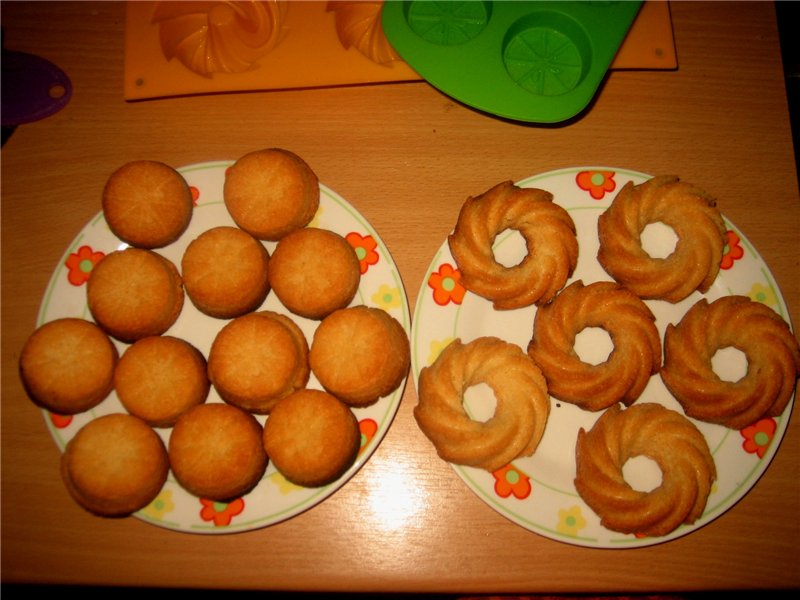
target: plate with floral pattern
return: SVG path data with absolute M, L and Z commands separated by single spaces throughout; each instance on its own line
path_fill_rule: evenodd
M 149 523 L 173 530 L 205 534 L 241 532 L 268 526 L 293 517 L 323 501 L 339 489 L 365 464 L 385 435 L 398 409 L 407 379 L 398 388 L 369 407 L 354 409 L 361 432 L 361 448 L 355 463 L 336 481 L 321 488 L 304 488 L 291 484 L 270 464 L 256 488 L 244 496 L 223 504 L 196 497 L 183 490 L 171 474 L 157 498 L 134 516 Z M 360 262 L 361 280 L 353 305 L 367 305 L 384 309 L 399 321 L 410 336 L 410 313 L 403 283 L 391 255 L 378 234 L 358 211 L 336 192 L 320 183 L 320 207 L 310 225 L 331 230 L 345 237 L 355 249 Z M 93 218 L 73 240 L 53 274 L 40 307 L 37 325 L 62 317 L 91 318 L 86 302 L 85 284 L 94 265 L 107 253 L 128 246 L 111 233 L 101 212 Z M 236 226 L 224 205 L 222 193 L 226 170 L 234 161 L 220 161 L 191 165 L 178 169 L 190 186 L 195 203 L 192 219 L 188 228 L 177 241 L 157 251 L 179 267 L 183 252 L 190 241 L 209 228 L 224 225 Z M 184 338 L 207 356 L 215 335 L 227 321 L 202 315 L 187 299 L 177 322 L 164 334 Z M 84 424 L 102 415 L 125 410 L 113 391 L 102 403 L 90 411 L 72 416 L 63 416 L 44 411 L 45 421 L 58 447 L 63 451 L 67 443 Z M 286 314 L 300 326 L 310 344 L 318 322 L 291 314 L 271 291 L 260 308 Z M 207 402 L 222 402 L 212 386 Z M 308 388 L 323 389 L 312 373 Z M 158 427 L 157 431 L 167 443 L 170 430 Z M 276 242 L 263 242 L 271 254 Z M 128 345 L 115 341 L 121 354 Z M 267 416 L 256 416 L 263 425 Z
M 770 463 L 788 426 L 794 399 L 780 417 L 763 419 L 739 431 L 694 420 L 708 442 L 719 474 L 709 497 L 704 514 L 692 525 L 684 525 L 664 537 L 651 538 L 622 534 L 603 528 L 598 517 L 582 500 L 575 490 L 575 444 L 579 428 L 590 429 L 600 415 L 551 398 L 551 409 L 543 438 L 533 456 L 519 459 L 492 473 L 471 467 L 451 465 L 463 481 L 487 505 L 520 526 L 551 539 L 580 546 L 600 548 L 630 548 L 648 546 L 684 536 L 722 515 L 751 490 Z M 432 363 L 445 346 L 458 337 L 464 344 L 480 336 L 496 336 L 525 350 L 532 336 L 535 307 L 497 312 L 490 302 L 466 290 L 460 282 L 460 274 L 445 239 L 428 268 L 416 304 L 412 337 L 412 376 L 418 381 L 421 369 Z M 584 283 L 612 280 L 596 260 L 598 248 L 597 220 L 626 182 L 641 183 L 652 177 L 644 173 L 608 167 L 583 167 L 558 170 L 533 176 L 518 182 L 517 186 L 541 188 L 554 194 L 554 201 L 568 210 L 576 225 L 580 257 L 570 282 L 581 278 Z M 662 301 L 648 301 L 662 339 L 668 323 L 677 323 L 690 306 L 703 297 L 711 301 L 726 295 L 740 294 L 768 305 L 789 322 L 787 307 L 772 274 L 752 244 L 727 218 L 726 245 L 717 281 L 704 296 L 697 292 L 675 305 Z M 605 331 L 590 328 L 577 335 L 575 349 L 584 361 L 596 364 L 605 360 L 613 346 Z M 659 485 L 661 474 L 654 462 L 638 456 L 624 465 L 623 474 L 633 488 L 648 491 Z M 520 233 L 508 229 L 497 236 L 493 247 L 496 259 L 507 267 L 519 262 L 527 253 Z M 483 383 L 466 391 L 463 405 L 472 418 L 483 421 L 491 417 L 495 400 Z M 652 256 L 667 256 L 675 246 L 674 232 L 662 224 L 653 224 L 643 232 L 643 245 Z M 746 358 L 735 349 L 723 349 L 714 357 L 714 369 L 723 379 L 735 381 L 746 372 Z M 658 376 L 654 375 L 637 402 L 655 402 L 683 413 Z

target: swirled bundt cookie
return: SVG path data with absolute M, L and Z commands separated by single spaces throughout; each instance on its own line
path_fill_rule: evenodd
M 610 530 L 653 537 L 666 535 L 682 524 L 692 524 L 703 514 L 712 484 L 716 477 L 716 467 L 704 436 L 691 421 L 679 413 L 654 403 L 642 403 L 623 410 L 617 404 L 604 412 L 588 432 L 579 430 L 576 448 L 577 473 L 574 482 L 579 495 L 600 518 L 603 526 Z M 627 460 L 636 456 L 645 456 L 655 461 L 661 470 L 662 480 L 658 487 L 648 492 L 633 489 L 624 479 L 622 469 Z
M 652 312 L 642 300 L 628 289 L 614 282 L 595 282 L 585 286 L 579 279 L 560 292 L 552 302 L 538 309 L 534 321 L 533 337 L 528 346 L 528 354 L 541 369 L 547 382 L 549 393 L 553 396 L 587 410 L 598 411 L 619 402 L 629 405 L 639 397 L 653 374 L 659 371 L 662 356 L 661 341 Z M 602 328 L 609 334 L 614 348 L 605 362 L 595 365 L 582 361 L 574 348 L 577 333 L 588 327 Z
M 413 413 L 421 430 L 432 442 L 441 458 L 449 462 L 481 468 L 491 472 L 508 464 L 516 458 L 532 455 L 541 440 L 550 410 L 549 398 L 545 381 L 539 369 L 519 347 L 494 337 L 483 337 L 466 344 L 456 339 L 446 347 L 432 365 L 422 369 L 419 379 L 419 402 Z M 493 416 L 485 422 L 474 421 L 467 413 L 463 405 L 465 391 L 470 387 L 481 383 L 487 384 L 493 390 L 496 400 L 496 406 Z
M 800 366 L 800 348 L 786 321 L 772 309 L 747 297 L 734 295 L 720 298 L 710 303 L 705 298 L 694 304 L 677 325 L 671 324 L 666 328 L 664 348 L 665 358 L 661 373 L 661 377 L 668 389 L 679 402 L 688 416 L 704 421 L 720 424 L 733 429 L 741 429 L 766 416 L 775 417 L 784 411 L 794 392 Z M 712 369 L 712 359 L 717 350 L 732 346 L 745 354 L 748 364 L 747 372 L 738 382 L 723 381 Z
M 598 219 L 598 230 L 600 246 L 597 258 L 602 267 L 615 279 L 644 299 L 660 299 L 675 303 L 684 299 L 696 290 L 705 293 L 716 279 L 724 247 L 726 227 L 714 199 L 704 191 L 673 176 L 657 176 L 637 186 L 629 182 L 622 188 L 609 207 Z M 641 234 L 647 225 L 659 221 L 673 229 L 678 239 L 675 249 L 667 258 L 652 258 L 642 247 Z
M 518 187 L 509 181 L 498 184 L 479 196 L 468 198 L 462 206 L 454 231 L 448 238 L 450 250 L 460 270 L 463 284 L 468 290 L 493 302 L 495 310 L 513 309 L 535 304 L 541 305 L 551 300 L 564 285 L 576 267 L 578 255 L 578 245 L 574 223 L 566 210 L 554 202 L 551 194 L 540 189 Z M 492 246 L 496 236 L 507 229 L 517 230 L 525 238 L 527 254 L 516 266 L 506 267 L 495 259 Z

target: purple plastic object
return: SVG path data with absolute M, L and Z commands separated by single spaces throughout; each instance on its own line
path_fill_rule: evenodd
M 72 92 L 72 85 L 66 74 L 52 63 L 40 57 L 31 54 L 3 49 L 2 54 L 2 82 L 1 107 L 2 127 L 11 127 L 39 120 L 58 112 L 69 102 Z

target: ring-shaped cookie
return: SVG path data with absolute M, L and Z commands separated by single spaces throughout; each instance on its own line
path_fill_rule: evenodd
M 726 226 L 713 198 L 695 186 L 681 181 L 676 176 L 659 176 L 635 186 L 630 181 L 622 188 L 609 207 L 598 219 L 598 232 L 600 244 L 597 258 L 602 267 L 615 279 L 644 299 L 660 299 L 675 303 L 687 297 L 696 290 L 704 293 L 710 289 L 718 274 L 725 243 Z M 643 249 L 641 235 L 646 226 L 659 221 L 672 229 L 677 237 L 675 249 L 667 258 L 654 258 Z
M 661 378 L 688 416 L 704 421 L 720 424 L 733 429 L 741 429 L 766 416 L 775 417 L 783 413 L 794 392 L 800 367 L 800 348 L 786 321 L 771 308 L 747 297 L 734 295 L 722 297 L 710 303 L 705 298 L 694 304 L 677 325 L 670 324 L 665 332 L 664 357 Z M 717 351 L 727 347 L 734 347 L 745 354 L 748 364 L 747 373 L 736 382 L 724 381 L 713 371 L 712 360 Z
M 677 412 L 655 403 L 642 403 L 623 410 L 617 404 L 604 412 L 588 432 L 583 429 L 579 431 L 576 448 L 576 471 L 575 486 L 580 496 L 600 518 L 603 526 L 614 531 L 650 536 L 664 536 L 683 524 L 693 524 L 703 513 L 716 473 L 714 461 L 703 435 L 691 421 Z M 635 490 L 625 479 L 622 471 L 627 460 L 636 456 L 645 456 L 658 463 L 662 476 L 661 485 L 650 491 Z
M 516 187 L 510 180 L 496 185 L 480 196 L 468 198 L 462 206 L 454 231 L 448 238 L 449 247 L 461 273 L 461 282 L 468 290 L 493 302 L 495 309 L 502 310 L 547 303 L 562 288 L 576 267 L 578 255 L 578 245 L 574 222 L 564 208 L 553 202 L 553 195 L 540 189 Z M 518 231 L 525 240 L 527 253 L 519 264 L 508 267 L 497 261 L 492 247 L 497 235 L 509 229 Z
M 434 363 L 422 370 L 419 379 L 419 402 L 413 412 L 420 428 L 433 444 L 441 458 L 449 462 L 494 471 L 510 463 L 515 458 L 532 455 L 540 441 L 549 415 L 550 405 L 545 381 L 539 369 L 519 347 L 494 337 L 481 337 L 465 345 L 457 338 L 443 350 Z M 484 382 L 493 390 L 496 400 L 494 415 L 485 422 L 474 420 L 467 414 L 463 404 L 465 391 L 470 387 Z
M 538 309 L 535 315 L 533 337 L 528 346 L 528 354 L 544 373 L 550 395 L 590 411 L 599 411 L 617 402 L 629 405 L 639 397 L 653 375 L 659 371 L 662 355 L 660 335 L 655 324 L 655 317 L 647 305 L 631 291 L 614 282 L 594 282 L 585 286 L 581 280 L 577 280 L 560 292 L 552 302 Z M 597 327 L 607 331 L 614 347 L 606 361 L 596 365 L 582 361 L 574 347 L 577 334 L 589 327 Z

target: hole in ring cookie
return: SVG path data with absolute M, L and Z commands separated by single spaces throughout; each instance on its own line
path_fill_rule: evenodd
M 527 247 L 525 239 L 521 233 L 515 229 L 507 228 L 499 233 L 496 237 L 492 249 L 495 261 L 506 268 L 514 267 L 520 264 L 528 253 Z
M 487 383 L 478 383 L 468 387 L 464 392 L 463 397 L 463 405 L 469 417 L 475 421 L 485 423 L 493 417 L 496 409 L 497 401 L 493 390 Z
M 640 239 L 642 248 L 651 258 L 658 259 L 663 259 L 668 257 L 675 251 L 678 240 L 676 233 L 671 227 L 660 221 L 656 221 L 645 226 L 640 235 Z
M 647 493 L 659 487 L 662 482 L 662 471 L 656 462 L 648 457 L 641 455 L 630 457 L 622 467 L 622 474 L 625 481 L 635 490 Z
M 711 363 L 712 369 L 717 376 L 724 381 L 728 382 L 735 383 L 742 379 L 747 374 L 748 366 L 748 362 L 746 354 L 740 350 L 732 346 L 728 346 L 717 350 L 711 359 Z
M 607 361 L 614 348 L 611 338 L 606 330 L 600 327 L 586 327 L 575 335 L 574 350 L 582 362 L 593 365 L 599 365 Z

